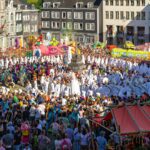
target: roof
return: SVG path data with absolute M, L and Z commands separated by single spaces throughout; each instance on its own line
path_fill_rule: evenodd
M 83 2 L 84 6 L 82 7 L 85 8 L 87 7 L 87 3 L 89 2 L 93 2 L 95 7 L 98 7 L 100 4 L 102 0 L 43 0 L 43 2 L 52 2 L 50 3 L 57 2 L 61 2 L 60 8 L 74 8 L 77 2 Z
M 32 9 L 32 5 L 27 3 L 26 0 L 14 0 L 14 6 L 17 7 L 20 5 L 21 12 L 22 10 L 27 11 L 38 11 L 38 9 L 34 8 L 36 9 Z M 27 10 L 26 8 L 27 6 Z M 18 9 L 17 11 L 19 11 Z
M 118 108 L 116 108 L 112 109 L 112 113 L 115 119 L 116 123 L 117 126 L 120 132 L 120 134 L 138 133 L 141 132 L 150 132 L 150 106 L 140 106 L 137 105 L 133 106 L 125 106 Z
M 26 0 L 14 0 L 14 5 L 17 6 L 19 4 L 27 4 Z

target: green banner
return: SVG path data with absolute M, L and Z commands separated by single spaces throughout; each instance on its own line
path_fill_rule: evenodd
M 129 50 L 119 48 L 115 48 L 111 51 L 111 55 L 114 57 L 125 57 L 129 58 L 129 57 L 133 58 L 133 57 L 145 59 L 150 59 L 150 52 L 143 51 Z

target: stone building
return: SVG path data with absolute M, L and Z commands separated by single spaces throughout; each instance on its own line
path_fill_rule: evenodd
M 110 44 L 115 44 L 120 45 L 125 42 L 123 41 L 129 40 L 133 42 L 135 44 L 142 44 L 146 42 L 150 42 L 150 1 L 148 0 L 103 0 L 102 4 L 103 6 L 103 17 L 102 21 L 103 31 L 103 41 L 106 41 Z

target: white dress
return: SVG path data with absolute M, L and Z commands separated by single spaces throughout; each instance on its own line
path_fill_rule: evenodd
M 75 76 L 75 75 L 72 76 L 71 87 L 71 94 L 73 95 L 78 94 L 76 95 L 80 95 L 80 86 L 79 82 Z

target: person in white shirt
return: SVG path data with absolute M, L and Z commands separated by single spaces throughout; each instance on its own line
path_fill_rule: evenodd
M 45 93 L 48 94 L 49 86 L 49 79 L 50 78 L 46 77 L 43 84 L 44 90 Z
M 55 91 L 56 97 L 59 97 L 60 95 L 61 87 L 59 82 L 58 81 L 55 87 Z
M 64 96 L 62 99 L 62 106 L 65 106 L 67 104 L 67 100 Z

